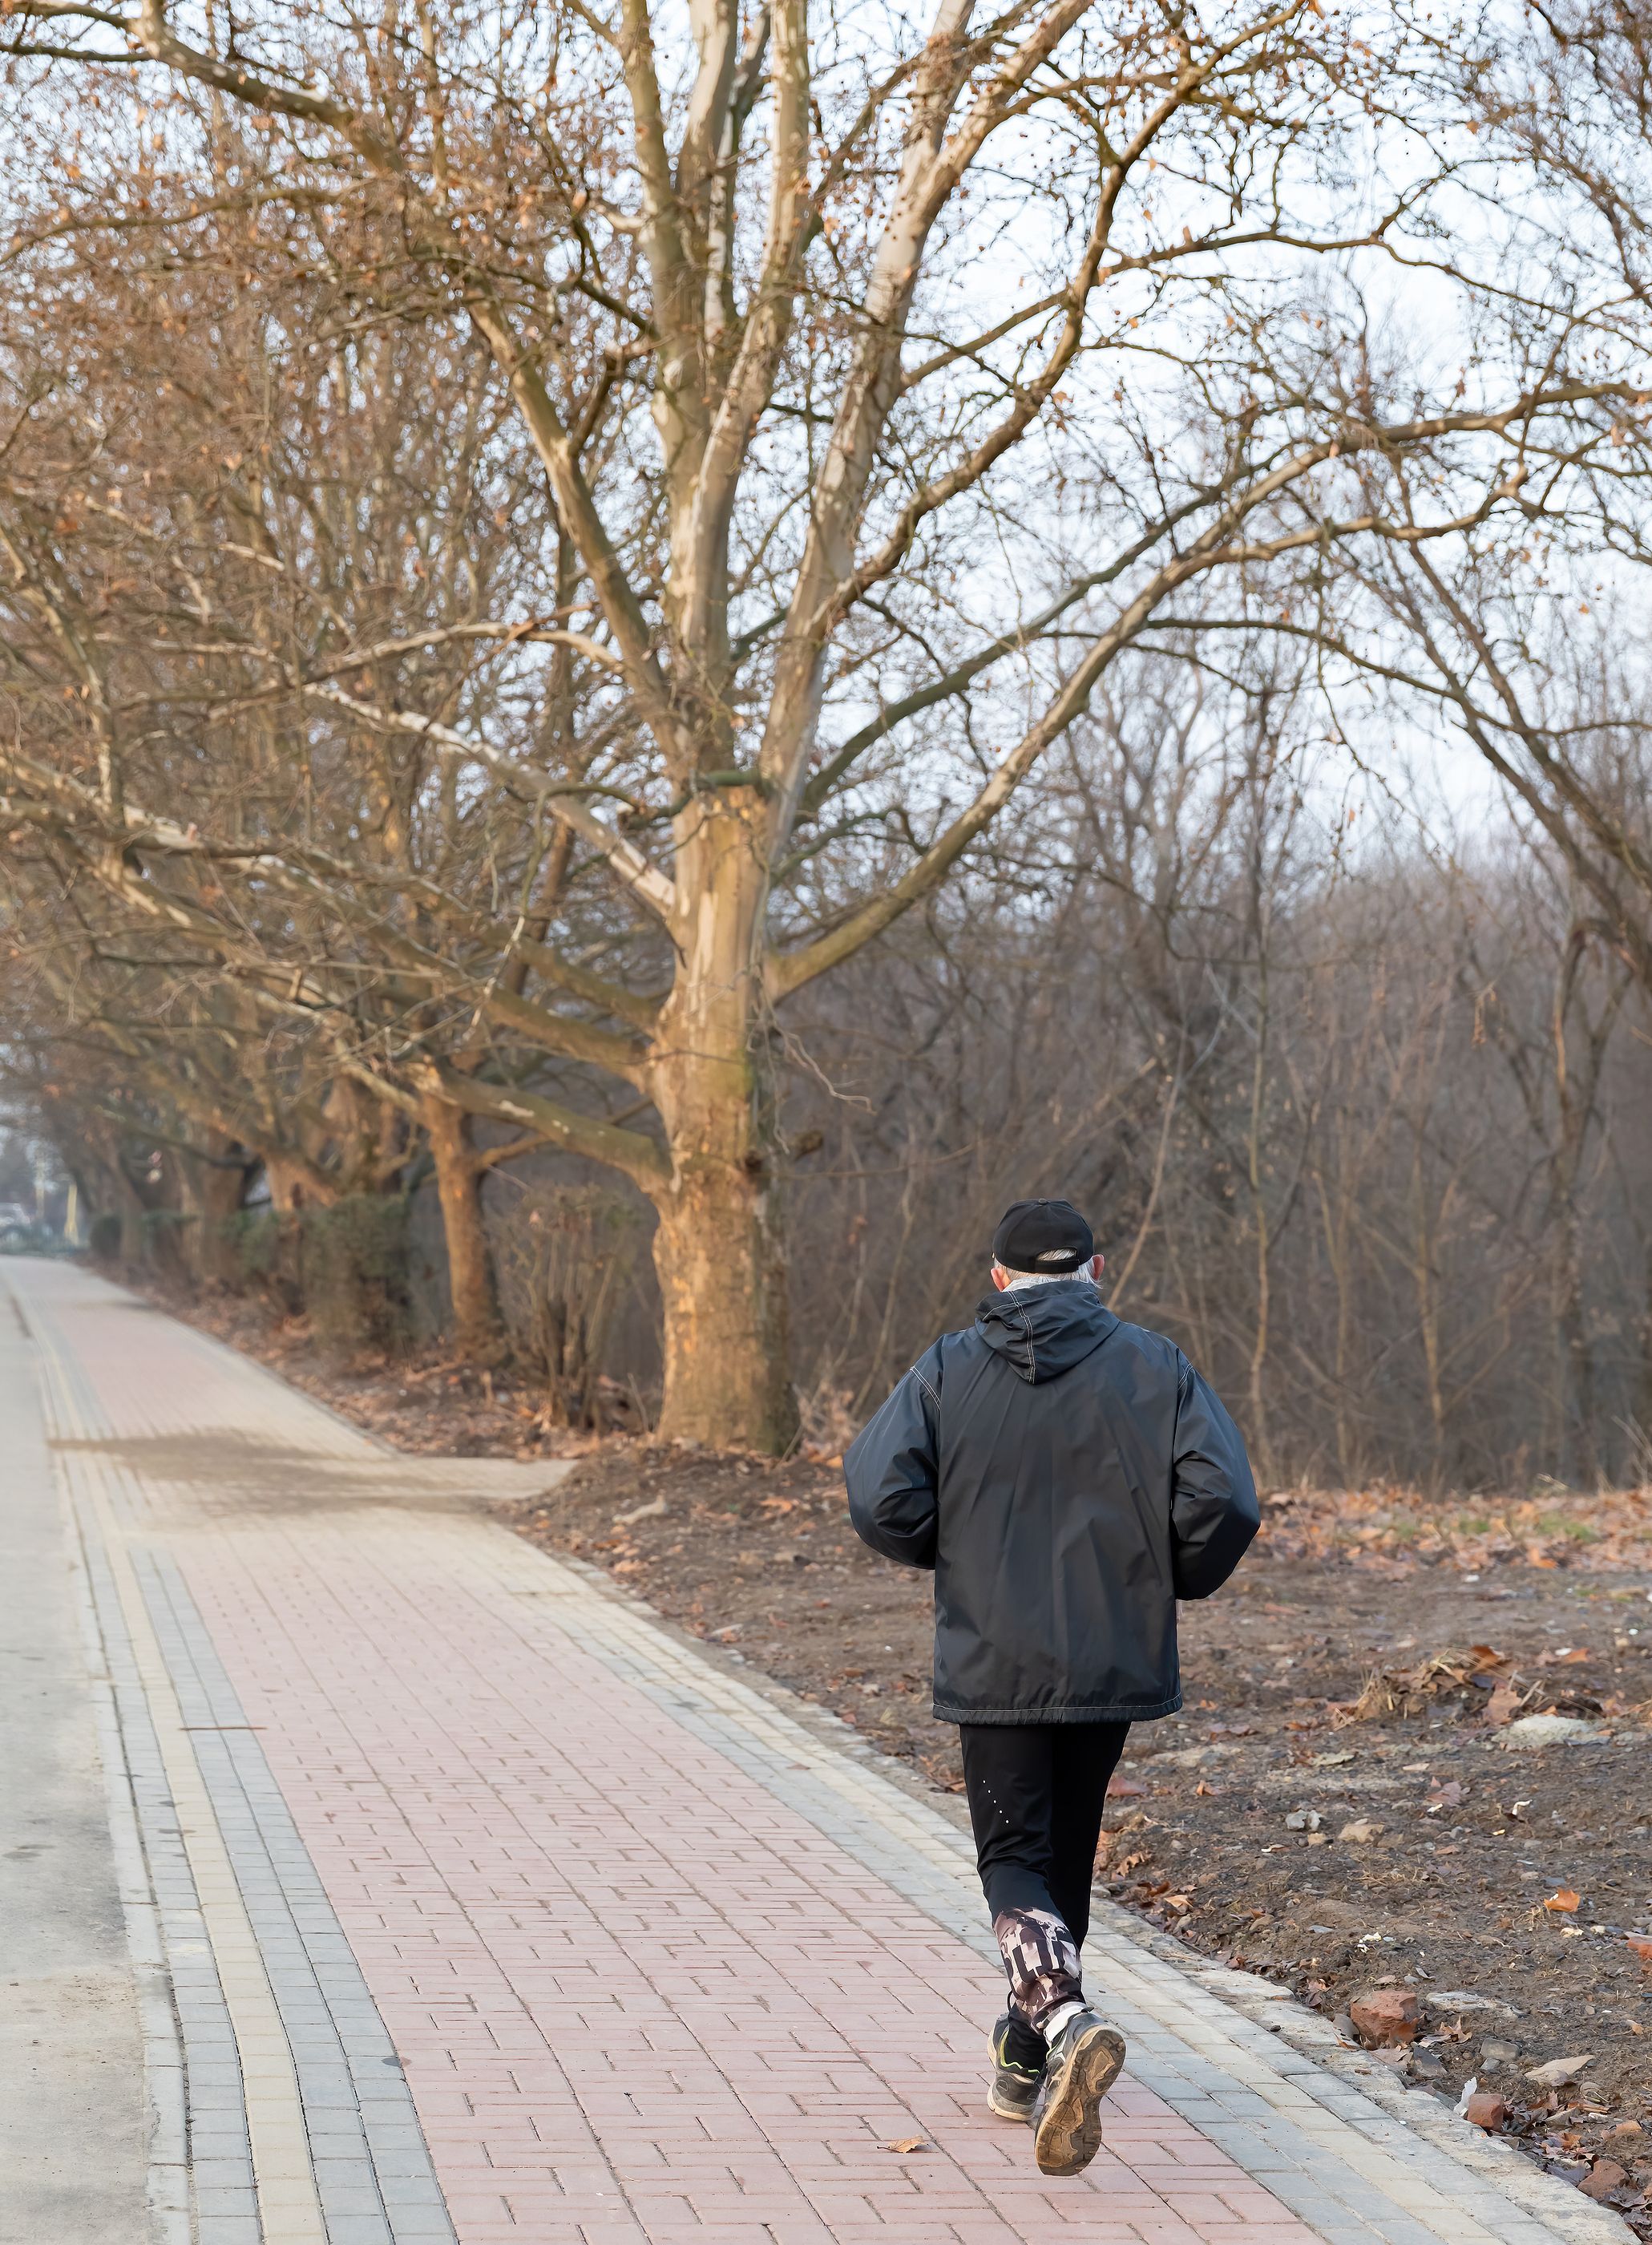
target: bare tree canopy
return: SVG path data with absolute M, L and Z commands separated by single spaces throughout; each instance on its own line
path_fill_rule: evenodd
M 112 9 L 16 0 L 4 17 L 16 221 L 5 260 L 8 415 L 0 504 L 13 720 L 0 751 L 19 915 L 60 928 L 59 986 L 98 966 L 99 1018 L 159 978 L 200 1072 L 204 1038 L 315 1037 L 328 1079 L 430 1138 L 460 1238 L 474 1202 L 478 1118 L 623 1171 L 655 1206 L 668 1434 L 781 1448 L 793 1434 L 777 1071 L 790 1000 L 969 871 L 1119 666 L 1166 644 L 1220 666 L 1236 635 L 1310 640 L 1331 698 L 1357 680 L 1451 709 L 1479 751 L 1552 790 L 1547 736 L 1515 714 L 1466 575 L 1513 599 L 1556 552 L 1640 558 L 1646 392 L 1639 236 L 1618 153 L 1641 129 L 1626 39 L 1581 68 L 1572 33 L 1399 8 L 1016 5 L 995 15 L 748 5 L 391 8 Z M 1629 862 L 1588 787 L 1551 838 Z

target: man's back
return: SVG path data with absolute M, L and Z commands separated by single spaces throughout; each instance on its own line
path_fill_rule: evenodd
M 944 1335 L 915 1365 L 844 1456 L 851 1516 L 861 1538 L 889 1557 L 936 1571 L 936 1716 L 957 1723 L 978 1865 L 1009 1984 L 1008 2009 L 992 2031 L 990 2111 L 1033 2126 L 1039 2172 L 1061 2176 L 1081 2172 L 1101 2141 L 1101 2103 L 1126 2057 L 1123 2036 L 1083 1998 L 1080 1952 L 1089 1921 L 1093 1860 L 1107 1790 L 1133 1721 L 1168 1714 L 1181 1705 L 1175 1600 L 1207 1596 L 1228 1578 L 1260 1523 L 1242 1441 L 1221 1403 L 1169 1340 L 1117 1319 L 1095 1291 L 1105 1265 L 1087 1219 L 1069 1201 L 1015 1201 L 993 1234 L 991 1296 L 968 1331 Z
M 1225 1580 L 1255 1533 L 1259 1515 L 1242 1441 L 1222 1406 L 1170 1340 L 1117 1319 L 1087 1283 L 1006 1291 L 982 1306 L 972 1328 L 943 1336 L 918 1361 L 844 1458 L 852 1519 L 861 1537 L 889 1557 L 936 1570 L 936 1715 L 963 1723 L 1133 1720 L 1169 1714 L 1181 1704 L 1174 1601 L 1207 1595 Z

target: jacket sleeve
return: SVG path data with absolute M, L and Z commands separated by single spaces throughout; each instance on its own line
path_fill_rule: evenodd
M 938 1533 L 938 1352 L 932 1348 L 904 1377 L 845 1454 L 843 1465 L 851 1523 L 861 1540 L 886 1557 L 919 1568 L 932 1569 L 936 1563 Z
M 1259 1506 L 1243 1441 L 1231 1417 L 1203 1378 L 1182 1357 L 1179 1362 L 1172 1515 L 1173 1590 L 1179 1599 L 1192 1600 L 1209 1597 L 1227 1581 L 1260 1528 Z

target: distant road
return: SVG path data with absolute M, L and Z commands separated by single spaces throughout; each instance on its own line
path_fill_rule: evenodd
M 71 1546 L 42 1420 L 34 1353 L 10 1294 L 0 1295 L 0 2245 L 142 2245 L 146 2236 L 146 2090 L 133 1972 L 118 1888 L 106 1789 L 98 1759 L 94 1699 L 78 1607 L 85 1589 Z

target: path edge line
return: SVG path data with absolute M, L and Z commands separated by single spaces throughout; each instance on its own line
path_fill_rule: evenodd
M 72 1484 L 79 1478 L 105 1563 L 109 1570 L 173 1804 L 240 2058 L 246 2119 L 261 2228 L 277 2245 L 328 2245 L 312 2165 L 295 2062 L 242 1899 L 211 1796 L 183 1725 L 181 1711 L 118 1522 L 113 1519 L 102 1462 L 76 1457 L 73 1470 L 58 1456 L 59 1481 L 73 1506 Z M 40 1357 L 49 1426 L 94 1438 L 78 1407 L 71 1383 L 52 1340 L 37 1328 L 31 1333 Z

